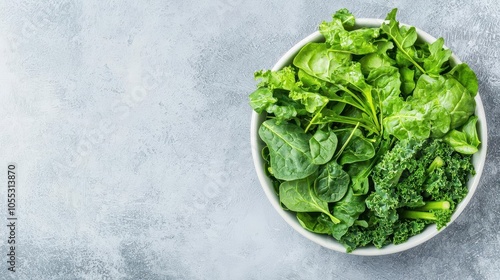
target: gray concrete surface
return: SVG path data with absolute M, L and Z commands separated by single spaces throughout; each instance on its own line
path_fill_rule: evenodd
M 19 171 L 18 189 L 17 273 L 6 272 L 7 228 L 1 230 L 0 279 L 49 279 L 500 279 L 500 205 L 498 192 L 500 160 L 499 146 L 500 34 L 500 5 L 492 0 L 464 1 L 354 1 L 254 1 L 232 0 L 195 1 L 1 1 L 0 6 L 0 174 L 6 174 L 6 163 L 17 162 Z M 342 7 L 347 7 L 358 17 L 384 17 L 392 7 L 400 7 L 399 19 L 443 38 L 448 46 L 479 74 L 481 95 L 487 111 L 490 149 L 481 185 L 471 203 L 456 222 L 435 238 L 407 252 L 383 257 L 361 257 L 330 251 L 312 243 L 293 231 L 272 208 L 259 185 L 251 159 L 249 139 L 250 110 L 246 97 L 254 89 L 253 71 L 269 67 L 296 42 L 314 31 L 320 22 Z M 0 180 L 0 218 L 6 223 L 6 178 Z

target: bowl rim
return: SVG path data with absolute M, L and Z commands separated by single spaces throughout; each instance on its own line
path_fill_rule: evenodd
M 475 115 L 478 116 L 478 128 L 481 141 L 481 145 L 478 152 L 473 155 L 473 163 L 476 170 L 476 175 L 469 177 L 468 186 L 469 191 L 466 197 L 460 202 L 446 227 L 438 231 L 435 225 L 427 226 L 425 230 L 421 233 L 412 237 L 404 243 L 398 245 L 390 244 L 379 249 L 372 246 L 358 248 L 349 253 L 353 255 L 370 256 L 378 256 L 397 253 L 410 249 L 423 243 L 440 233 L 452 224 L 458 217 L 469 203 L 479 184 L 486 160 L 487 146 L 487 130 L 486 117 L 482 101 L 479 93 L 475 96 L 476 106 Z M 251 117 L 250 138 L 253 162 L 260 184 L 269 200 L 274 208 L 285 221 L 294 229 L 303 236 L 319 245 L 339 252 L 346 253 L 345 247 L 329 235 L 322 235 L 308 231 L 301 226 L 292 212 L 286 211 L 281 207 L 278 197 L 274 192 L 272 184 L 270 180 L 264 172 L 264 161 L 261 156 L 261 150 L 263 144 L 258 135 L 258 129 L 265 118 L 265 114 L 257 114 L 254 110 Z M 321 41 L 324 37 L 317 30 L 297 43 L 283 55 L 273 67 L 272 71 L 278 70 L 289 64 L 293 58 L 304 45 L 310 42 Z M 369 18 L 360 18 L 356 20 L 355 28 L 366 27 L 378 27 L 385 21 L 381 19 Z M 436 38 L 415 26 L 419 39 L 430 43 L 434 42 Z M 459 64 L 463 62 L 452 52 L 451 61 L 452 64 Z M 410 26 L 406 24 L 400 23 L 400 25 Z

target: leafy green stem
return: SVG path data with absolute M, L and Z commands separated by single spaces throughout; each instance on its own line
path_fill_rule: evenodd
M 358 108 L 366 112 L 367 113 L 369 113 L 369 111 L 366 111 L 365 107 L 363 105 L 364 103 L 359 97 L 346 87 L 342 86 L 339 85 L 339 89 L 340 88 L 344 91 L 350 95 L 359 103 L 360 107 L 356 106 Z
M 432 213 L 428 212 L 416 211 L 409 210 L 405 210 L 400 212 L 400 217 L 410 219 L 419 219 L 430 220 L 434 221 L 437 220 L 436 216 Z
M 355 132 L 358 127 L 359 127 L 360 123 L 358 122 L 350 134 L 346 141 L 335 156 L 334 155 L 335 160 L 338 159 L 348 144 L 354 135 Z
M 319 115 L 321 115 L 321 111 L 325 108 L 328 103 L 328 102 L 324 104 L 313 117 L 305 129 L 306 134 L 310 128 L 311 124 L 312 125 Z
M 447 201 L 429 201 L 431 202 L 426 202 L 425 205 L 414 209 L 414 210 L 419 211 L 439 210 L 446 210 L 450 209 L 451 206 L 449 202 Z
M 341 221 L 337 218 L 331 214 L 326 211 L 324 212 L 322 212 L 329 216 L 333 223 L 336 224 L 340 223 Z
M 371 117 L 373 120 L 378 132 L 379 132 L 379 128 L 381 127 L 378 119 L 375 107 L 373 103 L 373 98 L 370 89 L 364 89 L 352 83 L 350 84 L 356 88 L 356 89 L 362 93 L 366 100 L 367 105 L 368 103 L 368 108 L 371 113 Z

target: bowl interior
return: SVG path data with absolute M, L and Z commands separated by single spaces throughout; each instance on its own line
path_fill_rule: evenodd
M 265 163 L 261 156 L 261 151 L 264 145 L 258 135 L 258 130 L 262 122 L 265 121 L 266 115 L 253 112 L 251 123 L 251 145 L 253 160 L 259 180 L 267 197 L 273 206 L 286 222 L 302 235 L 314 242 L 324 247 L 341 252 L 345 252 L 345 248 L 332 237 L 327 235 L 322 235 L 310 232 L 301 227 L 293 213 L 283 210 L 280 205 L 278 197 L 274 192 L 271 180 L 267 177 L 264 171 Z M 475 98 L 476 104 L 476 109 L 475 113 L 478 117 L 478 130 L 480 138 L 482 142 L 477 153 L 473 155 L 473 163 L 476 170 L 476 175 L 470 177 L 468 183 L 469 193 L 457 207 L 448 226 L 459 216 L 471 199 L 479 183 L 486 157 L 487 143 L 487 134 L 486 119 L 483 104 L 478 93 Z M 435 225 L 430 225 L 421 233 L 410 238 L 407 242 L 397 245 L 388 245 L 380 249 L 372 247 L 359 248 L 350 253 L 356 255 L 364 255 L 368 256 L 392 254 L 406 250 L 416 246 L 428 240 L 444 230 L 438 231 Z M 274 66 L 272 70 L 276 71 L 292 63 L 293 59 L 300 49 L 306 44 L 310 42 L 319 42 L 324 41 L 324 37 L 317 31 L 302 40 L 285 53 Z M 379 27 L 384 21 L 380 19 L 357 19 L 355 28 L 366 27 Z M 422 30 L 416 28 L 420 40 L 431 43 L 437 39 Z M 453 54 L 451 57 L 451 65 L 458 64 L 462 62 Z

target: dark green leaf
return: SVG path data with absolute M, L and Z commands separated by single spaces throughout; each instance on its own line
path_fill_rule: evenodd
M 280 202 L 286 206 L 290 210 L 297 212 L 318 212 L 325 213 L 335 223 L 339 222 L 337 218 L 330 214 L 327 202 L 322 200 L 316 196 L 312 187 L 314 176 L 311 176 L 304 179 L 282 182 L 279 188 L 279 192 Z
M 286 123 L 278 125 L 274 119 L 263 122 L 259 130 L 259 134 L 262 140 L 266 143 L 269 148 L 271 165 L 273 171 L 273 175 L 278 179 L 285 180 L 294 180 L 304 178 L 312 174 L 317 170 L 318 166 L 313 164 L 309 146 L 310 135 L 305 133 L 300 127 L 294 124 Z
M 302 227 L 312 232 L 323 234 L 331 234 L 332 230 L 332 226 L 333 224 L 330 218 L 326 214 L 322 213 L 316 213 L 298 212 L 296 215 L 297 218 Z
M 353 195 L 353 191 L 349 188 L 345 197 L 334 205 L 333 210 L 334 215 L 341 221 L 340 223 L 333 225 L 332 234 L 335 239 L 340 240 L 347 231 L 349 227 L 351 227 L 358 218 L 360 214 L 364 212 L 366 208 L 365 205 L 365 198 L 361 196 L 357 196 Z
M 364 137 L 362 133 L 359 129 L 354 130 L 354 134 L 352 129 L 347 129 L 339 133 L 339 144 L 345 147 L 339 159 L 339 163 L 342 165 L 347 164 L 363 161 L 370 159 L 375 155 L 375 150 L 371 142 Z M 345 144 L 352 132 L 353 135 L 347 144 Z
M 318 129 L 309 141 L 309 144 L 311 152 L 312 162 L 317 165 L 321 165 L 326 163 L 330 161 L 334 154 L 337 146 L 337 136 L 331 131 L 326 131 Z
M 330 202 L 335 202 L 341 199 L 345 194 L 350 181 L 349 175 L 343 170 L 341 166 L 336 163 L 335 161 L 331 161 L 324 166 L 314 183 L 314 188 L 316 193 L 318 197 L 325 201 Z

